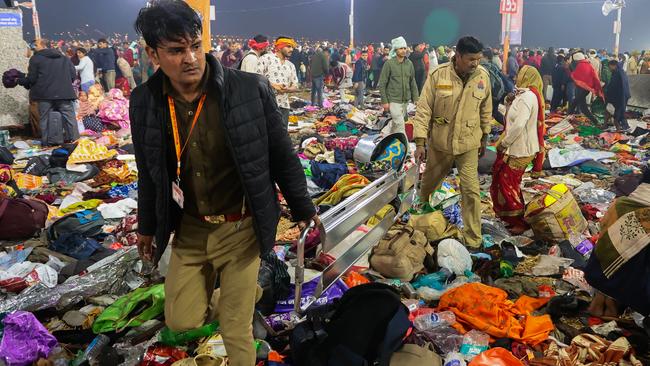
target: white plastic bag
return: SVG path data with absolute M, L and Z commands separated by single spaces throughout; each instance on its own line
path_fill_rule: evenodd
M 567 267 L 571 265 L 575 260 L 567 258 L 553 256 L 549 255 L 541 255 L 538 263 L 533 267 L 532 271 L 533 275 L 538 276 L 546 276 L 558 274 L 560 273 L 560 267 Z
M 472 265 L 472 260 L 470 254 L 463 244 L 454 239 L 446 239 L 439 242 L 437 253 L 437 262 L 440 267 L 447 269 L 457 275 L 464 275 L 466 271 L 471 271 Z

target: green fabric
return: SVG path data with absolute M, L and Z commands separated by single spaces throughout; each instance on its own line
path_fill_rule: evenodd
M 579 131 L 579 136 L 581 137 L 596 136 L 601 135 L 602 131 L 600 128 L 592 126 L 582 126 L 582 125 L 578 127 Z
M 595 116 L 598 121 L 600 125 L 604 124 L 605 120 L 606 105 L 602 98 L 598 97 L 592 102 L 591 109 L 592 112 Z
M 398 62 L 397 58 L 390 58 L 383 66 L 378 85 L 380 90 L 382 103 L 407 103 L 410 101 L 417 102 L 419 95 L 417 84 L 415 78 L 415 72 L 413 64 L 409 59 L 405 59 L 402 63 Z
M 93 324 L 93 332 L 97 334 L 115 331 L 120 331 L 127 327 L 136 327 L 141 325 L 145 322 L 155 318 L 163 313 L 165 296 L 164 291 L 164 284 L 159 284 L 146 288 L 139 288 L 128 294 L 120 298 L 114 303 L 104 310 L 97 318 Z M 144 310 L 138 312 L 137 314 L 133 313 L 136 308 L 144 308 Z

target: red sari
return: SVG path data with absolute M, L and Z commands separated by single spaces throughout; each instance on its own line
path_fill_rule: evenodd
M 521 189 L 521 184 L 523 176 L 528 165 L 534 161 L 534 166 L 533 170 L 537 172 L 541 171 L 545 155 L 544 148 L 545 124 L 544 103 L 539 92 L 533 87 L 529 87 L 530 91 L 536 95 L 538 102 L 537 129 L 540 151 L 535 156 L 527 157 L 519 157 L 509 156 L 502 152 L 497 152 L 497 158 L 493 166 L 492 173 L 492 183 L 490 188 L 490 192 L 493 204 L 493 208 L 497 216 L 508 225 L 515 227 L 527 228 L 528 225 L 523 218 L 525 207 L 525 203 Z

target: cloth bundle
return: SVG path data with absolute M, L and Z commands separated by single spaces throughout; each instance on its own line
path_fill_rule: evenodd
M 15 69 L 9 69 L 3 73 L 2 80 L 3 86 L 6 88 L 15 88 L 18 84 L 19 79 L 23 78 L 27 75 Z
M 100 104 L 99 109 L 98 116 L 105 124 L 119 128 L 127 129 L 130 127 L 129 112 L 129 101 L 124 96 L 121 90 L 112 88 L 108 94 L 108 98 L 106 99 Z

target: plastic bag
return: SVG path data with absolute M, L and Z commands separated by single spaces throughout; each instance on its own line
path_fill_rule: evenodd
M 369 283 L 370 281 L 365 277 L 357 272 L 353 271 L 347 275 L 344 279 L 345 284 L 350 288 L 360 285 Z
M 341 279 L 337 280 L 330 288 L 323 292 L 318 299 L 314 299 L 314 294 L 320 279 L 320 277 L 316 277 L 310 281 L 303 284 L 302 287 L 301 307 L 311 302 L 317 306 L 332 303 L 334 299 L 342 297 L 344 293 L 349 289 Z M 284 313 L 293 311 L 295 300 L 295 288 L 292 287 L 289 295 L 287 299 L 278 301 L 275 308 L 275 313 Z
M 524 366 L 524 364 L 512 354 L 512 353 L 505 349 L 500 347 L 496 347 L 488 350 L 480 354 L 473 359 L 469 364 L 469 366 Z
M 52 350 L 57 346 L 58 342 L 38 320 L 32 313 L 21 311 L 17 311 L 6 316 L 3 320 L 4 328 L 4 332 L 0 346 L 0 360 L 4 361 L 9 365 L 17 365 L 15 366 L 29 365 L 41 358 L 47 358 Z
M 461 243 L 454 239 L 445 239 L 440 242 L 437 251 L 437 262 L 440 267 L 445 268 L 457 275 L 463 275 L 467 271 L 471 271 L 472 267 L 472 260 L 469 252 Z
M 415 330 L 407 341 L 414 341 L 414 343 L 421 344 L 425 342 L 432 342 L 443 357 L 449 353 L 458 351 L 462 343 L 463 337 L 457 330 L 449 326 L 441 326 L 429 331 L 421 331 Z
M 533 267 L 532 271 L 533 275 L 538 276 L 546 276 L 558 274 L 560 273 L 560 267 L 567 267 L 571 265 L 574 261 L 573 259 L 566 258 L 547 255 L 541 255 L 538 263 Z
M 145 322 L 154 318 L 163 313 L 164 309 L 164 284 L 160 284 L 145 288 L 139 288 L 132 292 L 122 297 L 102 312 L 93 324 L 93 332 L 97 334 L 116 330 L 118 332 L 127 327 L 136 327 L 141 325 Z M 144 304 L 144 309 L 136 314 L 132 314 L 136 308 L 141 308 Z
M 609 204 L 613 201 L 616 196 L 617 195 L 613 192 L 603 189 L 596 188 L 594 182 L 587 182 L 572 191 L 574 195 L 581 203 L 602 204 Z
M 25 291 L 18 296 L 0 301 L 0 313 L 21 310 L 35 311 L 55 306 L 66 307 L 71 302 L 102 293 L 117 293 L 123 287 L 125 274 L 132 270 L 138 259 L 138 253 L 135 246 L 114 254 L 88 267 L 84 276 L 72 276 L 62 284 L 50 289 L 41 284 L 36 285 Z

